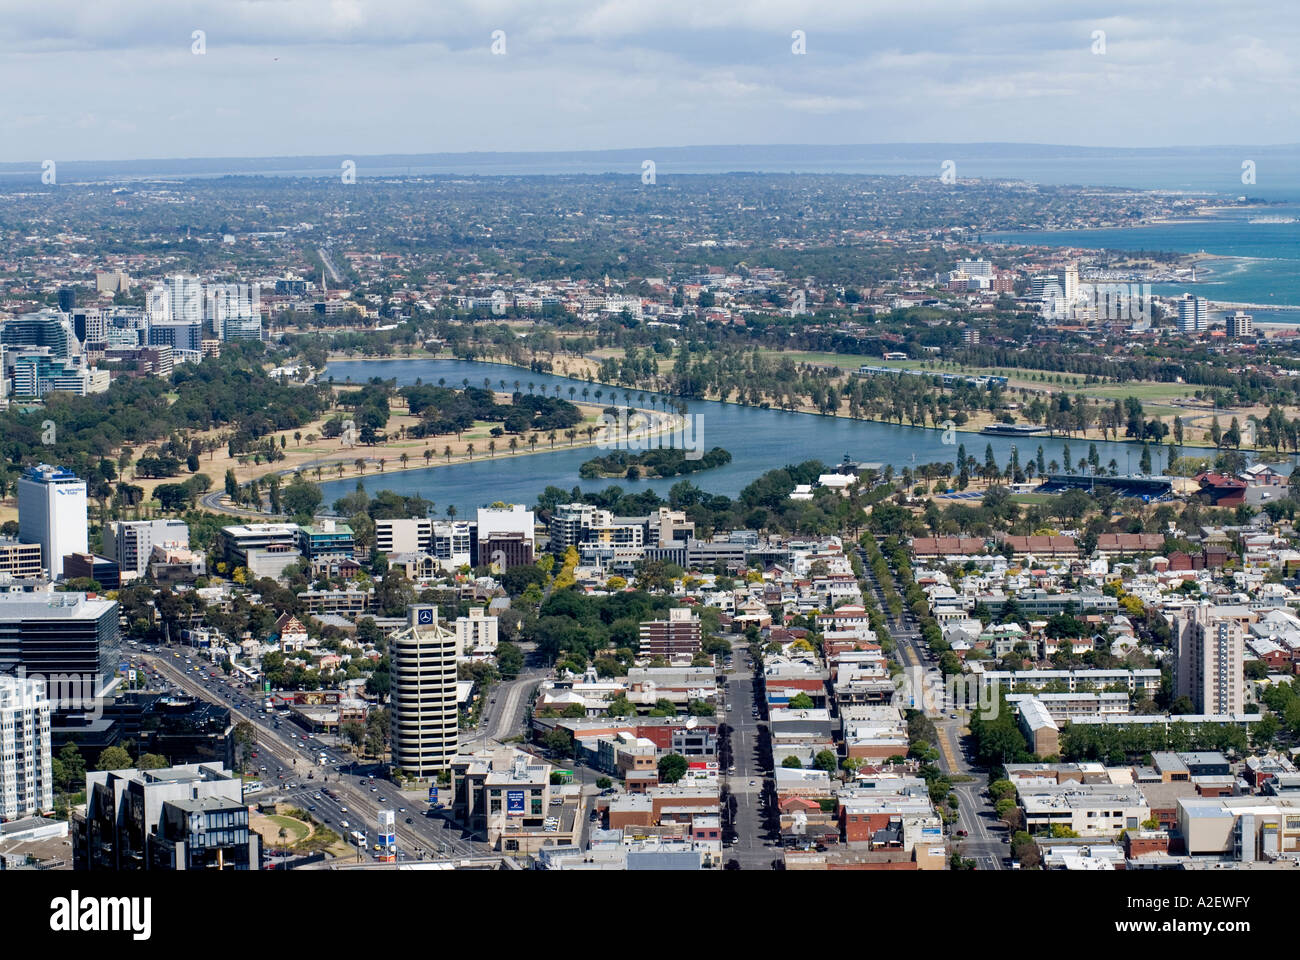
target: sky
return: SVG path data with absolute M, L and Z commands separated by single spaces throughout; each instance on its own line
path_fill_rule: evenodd
M 96 0 L 0 1 L 0 161 L 80 160 L 602 149 L 713 144 L 843 144 L 909 142 L 1026 142 L 1119 147 L 1297 142 L 1300 116 L 1300 23 L 1290 3 L 1255 0 L 1102 3 L 1049 0 L 483 0 Z

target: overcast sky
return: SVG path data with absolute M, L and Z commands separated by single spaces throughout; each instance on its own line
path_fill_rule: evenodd
M 0 161 L 595 149 L 705 144 L 1013 141 L 1118 146 L 1291 143 L 1300 140 L 1296 7 L 1281 0 L 1181 0 L 1177 3 L 927 0 L 278 0 L 4 1 L 0 15 Z M 806 55 L 791 53 L 795 29 L 806 34 Z M 490 52 L 497 29 L 505 32 L 505 56 Z M 193 54 L 195 30 L 205 31 L 206 53 Z M 1097 30 L 1105 31 L 1105 53 L 1095 53 Z

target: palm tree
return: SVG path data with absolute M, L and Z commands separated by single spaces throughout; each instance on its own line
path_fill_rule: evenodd
M 529 436 L 528 441 L 533 451 L 535 451 L 535 447 L 537 442 L 539 438 L 537 433 L 534 433 Z
M 302 435 L 300 431 L 295 431 L 293 435 L 295 440 L 295 445 L 300 446 Z
M 386 460 L 382 457 L 378 459 L 378 467 L 380 472 L 383 472 Z
M 512 454 L 516 453 L 518 446 L 518 439 L 514 437 L 511 437 L 508 446 Z
M 354 465 L 359 473 L 365 473 L 366 464 L 365 460 L 362 458 L 358 458 L 354 461 Z
M 488 447 L 490 456 L 494 457 L 496 446 L 496 439 L 489 440 Z
M 322 467 L 318 464 L 314 469 L 315 476 L 318 482 L 321 480 L 322 474 Z
M 423 457 L 425 460 L 427 466 L 428 466 L 433 455 L 432 450 L 426 448 L 423 452 Z
M 448 463 L 451 459 L 452 453 L 452 449 L 449 445 L 445 445 L 443 453 Z
M 549 441 L 553 449 L 556 440 L 557 434 L 555 430 L 550 430 L 547 435 Z
M 403 452 L 399 458 L 403 469 L 406 469 L 409 463 L 410 457 L 406 452 Z
M 571 446 L 573 445 L 577 435 L 577 431 L 573 429 L 569 429 L 565 431 L 565 435 L 569 440 Z
M 466 451 L 470 460 L 472 460 L 475 451 L 475 447 L 472 442 L 467 445 Z
M 336 471 L 337 475 L 341 478 L 343 476 L 345 468 L 343 463 L 340 460 L 336 465 Z

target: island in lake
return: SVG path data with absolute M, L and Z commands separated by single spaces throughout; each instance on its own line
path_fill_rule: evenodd
M 715 468 L 729 463 L 732 458 L 730 452 L 720 447 L 715 447 L 693 459 L 689 455 L 692 451 L 670 448 L 649 450 L 636 454 L 620 451 L 584 462 L 579 469 L 579 476 L 585 479 L 610 478 L 634 479 L 678 476 Z

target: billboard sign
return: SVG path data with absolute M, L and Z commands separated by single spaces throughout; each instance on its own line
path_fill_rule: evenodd
M 525 811 L 525 792 L 521 790 L 507 790 L 507 814 L 512 815 L 522 815 Z

